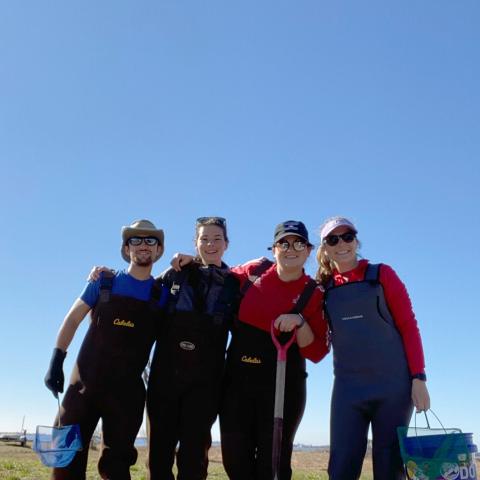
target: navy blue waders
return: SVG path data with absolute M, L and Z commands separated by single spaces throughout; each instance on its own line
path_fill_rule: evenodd
M 155 325 L 159 323 L 159 312 L 154 305 L 158 301 L 159 292 L 154 285 L 152 289 L 152 300 L 148 302 L 129 297 L 111 294 L 108 289 L 102 289 L 99 301 L 92 312 L 90 325 L 81 347 L 61 409 L 61 425 L 79 423 L 84 449 L 78 452 L 69 467 L 53 469 L 52 479 L 85 480 L 89 444 L 100 417 L 102 420 L 103 447 L 98 467 L 102 479 L 130 480 L 130 466 L 136 462 L 137 452 L 133 444 L 142 422 L 145 402 L 145 387 L 141 376 L 148 360 L 150 351 L 155 338 Z
M 168 305 L 168 312 L 164 330 L 160 333 L 155 349 L 149 381 L 147 397 L 147 406 L 149 421 L 149 479 L 154 480 L 174 480 L 172 471 L 177 443 L 178 447 L 177 458 L 178 480 L 202 480 L 207 477 L 208 461 L 208 451 L 211 445 L 211 428 L 218 414 L 221 380 L 224 369 L 226 347 L 231 320 L 236 310 L 236 302 L 238 298 L 238 282 L 230 273 L 227 267 L 201 266 L 194 264 L 178 272 L 169 271 L 164 279 L 171 293 Z
M 374 480 L 397 480 L 405 478 L 396 431 L 397 426 L 408 425 L 413 409 L 411 397 L 411 380 L 402 340 L 386 304 L 382 287 L 378 279 L 380 266 L 369 264 L 363 281 L 347 283 L 336 287 L 330 284 L 325 293 L 325 309 L 330 326 L 333 351 L 335 377 L 331 403 L 331 424 L 330 457 L 328 471 L 330 480 L 357 480 L 360 476 L 367 445 L 367 437 L 370 424 L 372 429 L 372 451 Z

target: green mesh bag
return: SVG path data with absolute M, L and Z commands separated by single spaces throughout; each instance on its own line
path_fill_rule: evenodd
M 414 427 L 398 427 L 397 429 L 401 453 L 407 475 L 410 480 L 477 480 L 475 458 L 477 447 L 473 443 L 473 435 L 469 433 L 463 433 L 459 428 L 446 428 L 439 422 L 442 428 L 430 428 L 426 412 L 427 428 L 420 428 L 416 426 L 416 416 Z M 433 415 L 438 419 L 434 413 L 430 410 Z

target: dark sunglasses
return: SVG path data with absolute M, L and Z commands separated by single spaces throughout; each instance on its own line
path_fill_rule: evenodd
M 307 245 L 304 241 L 300 240 L 297 240 L 292 243 L 291 243 L 287 241 L 280 241 L 276 243 L 275 242 L 275 246 L 284 252 L 287 252 L 290 247 L 292 247 L 294 251 L 300 252 L 304 250 L 307 246 Z
M 155 237 L 133 237 L 129 238 L 127 243 L 132 246 L 139 246 L 143 243 L 144 243 L 148 246 L 154 246 L 158 244 L 159 240 Z
M 347 243 L 352 243 L 354 239 L 355 241 L 356 235 L 354 232 L 345 232 L 345 233 L 338 235 L 329 235 L 324 239 L 324 243 L 325 243 L 330 246 L 334 246 L 338 244 L 340 240 L 340 239 Z
M 196 220 L 197 225 L 201 225 L 210 224 L 217 225 L 225 227 L 226 225 L 226 219 L 222 217 L 217 217 L 213 216 L 215 217 L 198 217 Z

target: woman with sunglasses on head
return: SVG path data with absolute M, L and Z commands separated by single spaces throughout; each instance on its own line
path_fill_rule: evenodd
M 430 401 L 426 383 L 422 342 L 407 290 L 392 268 L 385 264 L 374 265 L 365 260 L 358 260 L 357 229 L 351 221 L 343 217 L 334 217 L 325 221 L 320 230 L 321 244 L 317 252 L 318 268 L 317 279 L 325 289 L 324 309 L 329 323 L 331 344 L 333 348 L 335 378 L 331 402 L 330 455 L 328 471 L 330 480 L 357 480 L 360 476 L 367 445 L 368 429 L 372 428 L 372 451 L 374 480 L 397 480 L 405 477 L 397 436 L 397 427 L 408 425 L 415 405 L 417 412 L 430 409 Z
M 238 297 L 238 281 L 231 275 L 228 266 L 221 260 L 228 245 L 226 222 L 223 217 L 200 217 L 196 222 L 195 238 L 196 260 L 177 272 L 172 267 L 161 275 L 162 282 L 170 291 L 167 307 L 167 322 L 158 336 L 150 372 L 147 399 L 147 407 L 149 422 L 149 471 L 151 480 L 169 480 L 174 478 L 172 471 L 178 442 L 177 457 L 178 480 L 199 480 L 207 478 L 208 452 L 211 445 L 211 428 L 216 418 L 219 406 L 220 384 L 224 368 L 226 344 L 233 317 L 236 311 L 236 301 Z
M 223 463 L 230 480 L 268 480 L 273 478 L 274 462 L 278 469 L 275 478 L 288 480 L 292 477 L 291 458 L 295 434 L 303 415 L 306 398 L 306 374 L 305 358 L 318 363 L 328 352 L 326 337 L 327 329 L 322 310 L 323 291 L 303 270 L 313 246 L 309 243 L 307 230 L 302 222 L 288 221 L 278 225 L 275 230 L 272 252 L 276 263 L 269 262 L 265 259 L 255 260 L 231 269 L 232 274 L 240 281 L 241 297 L 238 318 L 232 330 L 232 339 L 228 351 L 220 413 L 220 426 Z M 273 459 L 274 421 L 274 411 L 276 388 L 277 351 L 271 336 L 283 333 L 289 337 L 295 332 L 295 341 L 287 351 L 283 421 L 281 428 L 280 458 Z M 178 253 L 172 263 L 175 267 L 185 265 L 192 258 Z

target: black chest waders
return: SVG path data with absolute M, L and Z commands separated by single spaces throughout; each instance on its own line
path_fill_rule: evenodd
M 333 349 L 334 373 L 335 377 L 331 405 L 331 451 L 328 470 L 331 480 L 356 480 L 359 476 L 367 445 L 368 427 L 372 427 L 373 445 L 374 479 L 379 480 L 394 480 L 404 478 L 395 427 L 408 423 L 412 410 L 412 403 L 410 397 L 411 383 L 407 361 L 402 339 L 386 303 L 382 286 L 379 281 L 379 265 L 369 265 L 363 281 L 353 282 L 337 286 L 328 285 L 325 294 L 324 306 L 330 329 L 330 336 Z
M 83 444 L 88 446 L 98 421 L 102 420 L 103 447 L 98 465 L 98 469 L 102 478 L 111 478 L 117 480 L 130 480 L 130 466 L 136 462 L 137 452 L 134 446 L 135 439 L 142 422 L 145 403 L 145 389 L 142 379 L 142 372 L 148 360 L 150 350 L 155 339 L 155 329 L 160 320 L 160 312 L 158 305 L 162 288 L 156 282 L 152 287 L 150 300 L 144 301 L 111 293 L 112 281 L 108 278 L 101 280 L 100 295 L 99 300 L 92 313 L 90 325 L 79 352 L 70 383 L 62 403 L 61 424 L 79 423 Z M 88 447 L 78 452 L 71 464 L 64 468 L 55 468 L 51 476 L 56 480 L 84 480 L 88 454 Z
M 111 293 L 112 279 L 104 273 L 104 277 L 101 282 L 99 300 L 92 311 L 90 324 L 78 356 L 76 366 L 73 373 L 72 382 L 81 381 L 86 387 L 100 390 L 126 382 L 136 381 L 141 375 L 147 363 L 152 346 L 155 340 L 156 327 L 160 320 L 160 310 L 157 306 L 162 290 L 156 282 L 152 287 L 150 301 L 145 301 Z
M 218 414 L 221 382 L 224 369 L 226 345 L 229 331 L 236 308 L 236 300 L 238 296 L 238 282 L 226 266 L 218 267 L 194 264 L 186 267 L 179 272 L 168 271 L 164 277 L 165 283 L 170 289 L 170 296 L 167 305 L 167 316 L 156 344 L 147 393 L 147 407 L 150 429 L 148 466 L 150 479 L 174 479 L 172 470 L 176 458 L 178 480 L 202 480 L 206 478 L 208 469 L 208 451 L 211 445 L 211 428 Z
M 257 397 L 255 401 L 265 405 L 258 408 L 265 409 L 273 391 L 273 412 L 268 405 L 268 415 L 272 415 L 271 427 L 272 431 L 263 433 L 265 438 L 250 447 L 255 450 L 262 443 L 262 452 L 269 456 L 268 462 L 257 458 L 257 467 L 257 475 L 265 476 L 268 469 L 273 478 L 280 478 L 282 470 L 290 469 L 289 465 L 284 468 L 281 464 L 290 462 L 287 457 L 292 454 L 286 445 L 291 442 L 303 412 L 302 402 L 291 404 L 288 414 L 288 437 L 284 443 L 285 426 L 284 417 L 285 387 L 290 384 L 290 390 L 295 384 L 295 392 L 303 398 L 306 373 L 305 360 L 300 354 L 299 349 L 295 342 L 295 334 L 282 333 L 279 338 L 275 337 L 272 323 L 270 332 L 266 332 L 254 326 L 238 321 L 235 326 L 227 358 L 227 378 L 249 390 L 249 394 Z M 235 434 L 230 433 L 231 414 L 226 407 L 223 423 L 225 427 L 222 436 L 227 445 L 221 449 L 226 459 L 226 468 L 229 478 L 246 478 L 248 467 L 239 463 L 235 456 L 235 451 L 238 447 L 239 437 Z M 307 304 L 317 285 L 314 280 L 309 280 L 293 309 L 287 313 L 300 313 Z M 241 295 L 243 297 L 255 280 L 274 264 L 265 259 L 251 273 L 251 278 L 242 286 Z M 268 436 L 269 446 L 264 444 Z M 252 459 L 245 459 L 245 463 L 249 463 Z M 299 382 L 303 387 L 297 387 Z M 283 459 L 282 452 L 286 455 Z M 271 374 L 275 371 L 275 377 Z
M 219 381 L 223 372 L 228 334 L 236 308 L 238 282 L 225 268 L 220 272 L 212 268 L 203 273 L 199 271 L 198 264 L 175 273 L 171 282 L 170 295 L 167 307 L 167 317 L 157 342 L 152 368 L 152 376 L 162 381 L 166 380 L 185 385 L 191 383 L 215 380 Z

